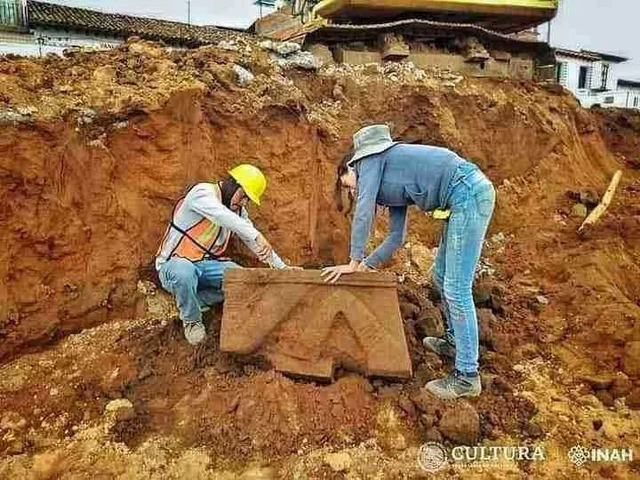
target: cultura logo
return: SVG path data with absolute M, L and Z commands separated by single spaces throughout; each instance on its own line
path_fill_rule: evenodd
M 577 466 L 581 466 L 589 461 L 596 462 L 629 462 L 633 461 L 633 450 L 630 448 L 594 448 L 590 449 L 580 445 L 576 445 L 569 450 L 568 455 L 570 461 Z
M 428 442 L 421 446 L 418 452 L 418 463 L 422 469 L 428 472 L 436 472 L 445 466 L 448 461 L 448 455 L 446 449 L 440 444 L 436 442 Z

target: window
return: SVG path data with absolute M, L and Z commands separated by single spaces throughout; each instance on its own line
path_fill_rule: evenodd
M 589 70 L 589 67 L 585 66 L 580 66 L 579 77 L 579 82 L 578 87 L 579 89 L 583 89 L 587 88 L 587 82 Z
M 609 64 L 602 64 L 601 78 L 602 80 L 601 88 L 606 90 L 607 88 L 610 66 Z
M 568 67 L 568 63 L 566 62 L 558 62 L 556 66 L 556 81 L 560 84 L 565 86 L 567 85 Z
M 615 97 L 613 96 L 606 96 L 604 102 L 606 104 L 613 104 L 615 100 Z

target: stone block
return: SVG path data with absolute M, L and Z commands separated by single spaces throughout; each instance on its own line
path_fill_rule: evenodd
M 340 365 L 349 370 L 361 372 L 366 375 L 408 379 L 412 375 L 411 364 L 399 309 L 396 278 L 393 274 L 371 273 L 358 273 L 342 277 L 336 284 L 330 285 L 323 282 L 319 271 L 272 270 L 262 269 L 236 269 L 227 271 L 224 281 L 225 302 L 222 322 L 220 343 L 222 351 L 247 355 L 257 355 L 267 358 L 277 370 L 292 374 L 327 380 L 332 379 L 335 368 Z

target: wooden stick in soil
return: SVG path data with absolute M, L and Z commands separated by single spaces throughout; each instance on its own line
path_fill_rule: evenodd
M 605 212 L 607 209 L 613 197 L 622 176 L 622 171 L 618 170 L 614 175 L 600 203 L 594 209 L 579 227 L 578 232 L 582 233 L 586 227 L 594 225 Z

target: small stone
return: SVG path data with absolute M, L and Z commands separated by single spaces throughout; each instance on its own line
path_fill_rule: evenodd
M 597 192 L 593 190 L 587 189 L 589 190 L 584 190 L 579 193 L 580 202 L 589 208 L 593 208 L 599 204 L 600 198 Z
M 238 46 L 236 45 L 234 41 L 230 41 L 222 40 L 217 44 L 218 48 L 229 51 L 236 51 L 238 50 Z
M 324 458 L 325 463 L 329 465 L 333 471 L 338 472 L 342 472 L 346 471 L 350 469 L 352 464 L 352 458 L 348 453 L 344 452 L 339 452 L 337 453 L 330 453 L 325 455 Z
M 119 422 L 133 419 L 135 416 L 135 412 L 134 407 L 131 401 L 125 398 L 113 400 L 106 405 L 105 414 L 112 416 L 115 420 Z
M 579 218 L 586 218 L 588 214 L 588 212 L 587 208 L 584 204 L 580 203 L 579 203 L 572 205 L 572 216 Z
M 438 398 L 429 392 L 425 390 L 421 390 L 410 397 L 411 399 L 419 410 L 424 413 L 432 415 L 436 415 L 443 407 L 443 402 Z
M 594 419 L 592 422 L 594 430 L 599 431 L 603 424 L 603 421 L 600 419 Z
M 287 56 L 300 51 L 301 49 L 300 44 L 292 42 L 281 42 L 283 43 L 276 44 L 274 49 L 278 54 L 283 56 Z
M 626 405 L 631 409 L 636 410 L 640 410 L 640 387 L 636 387 L 627 395 L 626 400 Z
M 493 326 L 497 324 L 497 320 L 492 310 L 490 309 L 481 308 L 477 310 L 477 314 L 479 330 L 479 338 L 480 342 L 492 348 L 493 344 L 493 339 L 492 330 Z
M 535 297 L 538 304 L 545 306 L 549 304 L 549 299 L 542 295 L 539 295 Z
M 243 67 L 239 65 L 234 65 L 233 70 L 237 78 L 237 82 L 240 86 L 244 86 L 250 84 L 256 77 L 249 71 Z
M 476 306 L 484 306 L 490 303 L 491 297 L 491 286 L 487 283 L 477 283 L 473 288 L 473 296 L 474 302 Z
M 464 400 L 460 400 L 455 403 L 453 407 L 447 408 L 442 415 L 438 427 L 443 436 L 454 442 L 467 445 L 473 445 L 477 444 L 480 438 L 480 421 L 478 413 L 472 405 Z

